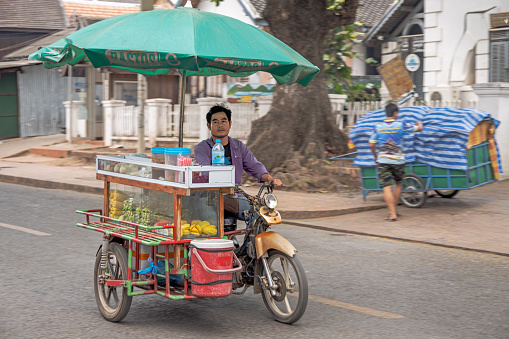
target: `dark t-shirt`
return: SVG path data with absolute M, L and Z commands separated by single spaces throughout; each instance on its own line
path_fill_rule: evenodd
M 225 159 L 225 165 L 231 165 L 232 163 L 231 154 L 230 143 L 229 143 L 224 147 L 225 155 L 224 153 Z

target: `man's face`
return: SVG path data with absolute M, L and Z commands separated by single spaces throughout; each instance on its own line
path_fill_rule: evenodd
M 210 129 L 211 133 L 214 138 L 222 138 L 228 136 L 231 125 L 231 121 L 229 121 L 225 112 L 216 112 L 218 113 L 214 113 L 211 117 L 211 123 L 207 123 L 208 128 Z

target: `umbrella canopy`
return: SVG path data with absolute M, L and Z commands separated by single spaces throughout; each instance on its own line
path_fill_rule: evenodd
M 96 68 L 106 66 L 121 68 L 144 74 L 166 74 L 171 69 L 187 71 L 187 75 L 211 75 L 226 74 L 232 76 L 247 76 L 262 70 L 272 74 L 279 84 L 290 84 L 297 83 L 306 86 L 320 70 L 291 48 L 273 36 L 255 27 L 230 17 L 208 12 L 203 12 L 197 9 L 179 7 L 175 9 L 146 11 L 118 16 L 107 19 L 81 29 L 29 56 L 30 59 L 43 61 L 48 68 L 69 64 L 74 65 L 86 57 Z

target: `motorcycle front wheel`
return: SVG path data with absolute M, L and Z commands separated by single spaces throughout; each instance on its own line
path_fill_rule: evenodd
M 277 250 L 273 250 L 268 253 L 267 263 L 272 276 L 272 280 L 276 286 L 273 294 L 270 289 L 262 289 L 262 297 L 267 308 L 275 320 L 284 323 L 290 324 L 295 322 L 301 318 L 304 313 L 307 306 L 308 298 L 308 285 L 306 276 L 303 268 L 296 255 L 291 257 Z

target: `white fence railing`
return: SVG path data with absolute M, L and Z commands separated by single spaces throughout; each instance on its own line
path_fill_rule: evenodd
M 382 108 L 386 105 L 381 102 L 377 101 L 375 102 L 348 102 L 344 103 L 343 111 L 339 109 L 335 112 L 332 113 L 336 115 L 336 123 L 339 129 L 347 129 L 353 126 L 360 117 L 371 111 Z M 478 108 L 478 101 L 470 100 L 468 101 L 454 100 L 452 101 L 434 101 L 427 103 L 420 103 L 418 104 L 432 107 L 443 107 L 466 108 Z M 408 106 L 414 103 L 409 103 L 402 106 Z
M 152 140 L 159 138 L 176 138 L 179 134 L 179 127 L 180 105 L 171 105 L 171 101 L 166 99 L 152 99 L 146 101 L 144 119 L 145 136 Z M 105 121 L 107 128 L 105 128 L 105 140 L 106 144 L 111 144 L 113 139 L 123 139 L 131 137 L 133 138 L 138 136 L 138 121 L 139 107 L 131 106 L 124 106 L 125 102 L 121 101 L 107 101 L 103 103 L 105 110 Z M 232 128 L 230 132 L 230 136 L 246 141 L 250 133 L 252 121 L 259 118 L 259 112 L 254 103 L 228 104 L 228 106 L 234 114 L 232 118 Z M 184 112 L 183 137 L 190 139 L 201 139 L 203 135 L 206 122 L 206 113 L 210 107 L 210 103 L 206 102 L 202 104 L 193 104 L 185 105 Z
M 138 132 L 138 119 L 139 107 L 131 106 L 122 106 L 113 108 L 112 123 L 112 136 L 137 136 Z M 145 126 L 147 126 L 148 120 L 145 116 Z
M 157 138 L 176 138 L 179 134 L 179 125 L 180 105 L 171 105 L 171 101 L 167 99 L 149 99 L 145 107 L 145 136 L 148 136 L 151 143 L 155 143 Z M 139 107 L 131 106 L 125 106 L 125 101 L 103 101 L 105 116 L 105 125 L 104 136 L 105 144 L 111 145 L 113 139 L 121 139 L 127 137 L 138 137 L 138 119 Z M 331 110 L 336 119 L 336 123 L 339 129 L 346 130 L 355 124 L 359 118 L 371 111 L 385 107 L 382 102 L 345 102 L 343 98 L 331 98 Z M 257 119 L 267 111 L 266 109 L 259 110 L 253 103 L 235 103 L 228 105 L 233 113 L 230 136 L 246 141 L 251 131 L 252 121 Z M 195 139 L 207 138 L 205 114 L 211 106 L 211 102 L 216 100 L 204 101 L 197 104 L 185 105 L 183 132 L 184 138 Z M 458 101 L 437 101 L 421 104 L 436 107 L 478 108 L 478 103 L 474 101 L 464 102 Z

